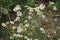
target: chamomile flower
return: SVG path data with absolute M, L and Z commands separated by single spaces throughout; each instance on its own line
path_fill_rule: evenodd
M 45 5 L 44 4 L 40 4 L 39 7 L 40 10 L 44 10 L 45 9 Z
M 20 5 L 16 5 L 16 6 L 13 10 L 14 12 L 18 12 L 16 11 L 21 10 Z
M 32 19 L 32 17 L 30 16 L 28 16 L 28 19 Z
M 13 36 L 16 37 L 16 33 L 14 33 Z
M 27 37 L 29 36 L 24 36 L 25 39 L 29 38 Z
M 31 38 L 27 38 L 27 40 L 33 40 Z
M 16 26 L 12 26 L 13 31 L 15 28 L 16 30 Z
M 29 20 L 25 20 L 24 23 L 27 23 L 28 21 Z
M 23 29 L 20 27 L 18 27 L 17 30 L 18 33 L 23 32 Z
M 17 16 L 22 16 L 22 12 L 18 11 L 17 12 Z
M 11 24 L 14 24 L 14 21 L 10 21 Z
M 41 33 L 45 33 L 45 32 L 44 28 L 41 27 L 40 30 L 43 32 Z
M 49 0 L 49 5 L 53 5 L 55 3 L 50 1 Z
M 25 27 L 29 27 L 30 24 L 28 23 L 23 26 Z
M 44 15 L 42 15 L 42 18 L 45 19 L 47 17 Z
M 8 22 L 6 22 L 6 25 L 10 23 Z
M 6 27 L 6 24 L 4 23 L 0 24 L 4 27 Z
M 47 35 L 47 37 L 52 37 L 49 35 Z
M 55 6 L 53 6 L 53 10 L 57 10 L 57 7 Z
M 13 21 L 20 21 L 20 17 L 15 17 L 17 18 Z
M 10 36 L 10 39 L 14 39 L 14 37 L 12 36 Z
M 17 34 L 16 37 L 23 37 L 23 35 Z

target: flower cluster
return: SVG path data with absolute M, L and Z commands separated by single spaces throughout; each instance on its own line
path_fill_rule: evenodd
M 16 18 L 13 21 L 9 21 L 10 22 L 2 23 L 1 25 L 4 27 L 8 28 L 12 30 L 12 34 L 10 35 L 10 39 L 13 39 L 14 40 L 14 38 L 20 39 L 19 40 L 22 39 L 22 40 L 42 40 L 42 37 L 44 36 L 44 38 L 47 36 L 50 37 L 49 35 L 47 35 L 49 32 L 47 32 L 48 29 L 47 28 L 52 25 L 50 25 L 51 24 L 51 22 L 49 22 L 49 20 L 48 20 L 49 18 L 44 13 L 47 13 L 45 11 L 46 6 L 44 4 L 40 4 L 38 7 L 34 7 L 34 8 L 29 6 L 25 6 L 26 9 L 27 10 L 21 11 L 22 9 L 20 5 L 16 5 L 16 7 L 13 9 L 14 12 L 16 12 Z M 52 6 L 54 4 L 54 2 L 49 2 L 49 6 Z M 53 6 L 53 10 L 57 10 L 57 7 L 56 6 Z M 45 39 L 43 39 L 43 40 L 45 40 Z M 56 33 L 56 32 L 53 32 Z M 43 35 L 43 36 L 40 36 Z M 56 21 L 56 19 L 55 20 Z M 46 25 L 46 24 L 48 24 Z M 49 26 L 48 26 L 49 25 Z M 44 27 L 43 26 L 44 26 Z M 48 26 L 48 27 L 47 26 Z M 52 30 L 53 31 L 53 30 Z

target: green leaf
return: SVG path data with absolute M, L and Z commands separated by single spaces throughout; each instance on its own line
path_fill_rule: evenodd
M 27 0 L 27 4 L 32 6 L 33 5 L 34 5 L 36 0 Z
M 11 0 L 8 0 L 7 5 L 7 6 L 11 6 L 15 3 Z
M 8 10 L 6 8 L 0 7 L 0 12 L 6 14 L 8 13 Z

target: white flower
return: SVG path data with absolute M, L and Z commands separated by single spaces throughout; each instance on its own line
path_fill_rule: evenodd
M 15 29 L 17 28 L 14 26 L 12 26 L 13 31 Z
M 49 5 L 53 5 L 55 3 L 50 1 L 49 0 Z
M 10 21 L 11 24 L 14 24 L 14 21 Z
M 39 9 L 44 10 L 45 9 L 45 5 L 44 4 L 40 4 Z
M 20 27 L 18 27 L 17 30 L 18 33 L 23 32 L 23 29 Z
M 27 28 L 24 29 L 27 30 Z
M 13 21 L 20 21 L 20 17 L 15 17 L 17 18 Z
M 17 16 L 22 16 L 22 12 L 18 11 L 17 12 Z
M 25 20 L 24 23 L 27 23 L 28 21 L 29 20 Z
M 41 27 L 40 30 L 43 31 L 44 31 L 44 28 Z
M 6 24 L 4 23 L 0 24 L 4 27 L 6 27 Z
M 53 32 L 56 34 L 56 31 Z
M 19 10 L 21 10 L 20 5 L 16 5 L 16 7 L 12 10 L 16 12 Z
M 40 11 L 39 8 L 40 7 L 37 7 L 33 9 L 36 11 Z
M 45 19 L 47 17 L 44 15 L 42 15 L 42 18 Z
M 23 37 L 26 39 L 29 37 L 25 36 Z
M 49 35 L 47 35 L 47 37 L 52 37 Z
M 33 8 L 30 8 L 29 11 L 32 12 L 33 12 Z
M 20 12 L 20 16 L 22 16 L 22 12 Z
M 31 7 L 26 8 L 29 10 Z
M 16 37 L 23 37 L 23 35 L 17 34 Z
M 57 19 L 54 19 L 55 22 L 57 22 Z
M 17 34 L 13 34 L 14 37 L 23 37 L 23 35 Z
M 41 33 L 45 33 L 45 32 L 44 28 L 41 27 L 40 30 L 43 32 Z
M 53 10 L 57 10 L 57 7 L 55 6 L 53 6 Z
M 28 12 L 33 12 L 33 8 L 30 7 L 26 8 L 30 11 Z
M 6 22 L 6 25 L 10 23 L 8 22 Z
M 32 19 L 32 17 L 30 16 L 28 16 L 28 19 Z
M 26 25 L 25 23 L 25 27 L 29 27 L 30 24 L 28 22 Z
M 10 36 L 10 39 L 14 39 L 14 37 L 12 36 Z
M 16 34 L 14 32 L 13 36 L 16 37 Z
M 30 7 L 26 5 L 26 6 L 23 7 Z

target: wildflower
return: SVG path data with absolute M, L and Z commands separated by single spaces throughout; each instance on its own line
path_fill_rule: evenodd
M 17 30 L 18 33 L 23 32 L 23 29 L 20 27 L 18 27 Z
M 41 31 L 44 31 L 44 28 L 40 28 Z
M 28 27 L 29 27 L 29 23 L 28 23 L 23 26 Z
M 39 11 L 39 7 L 35 7 L 37 8 L 32 8 L 37 11 L 38 9 Z
M 57 19 L 54 19 L 55 22 L 57 22 Z
M 45 19 L 47 17 L 44 15 L 42 15 L 42 18 Z
M 33 12 L 33 8 L 30 8 L 29 11 L 32 12 Z
M 40 16 L 40 15 L 44 13 L 40 10 L 38 9 L 34 10 L 38 13 L 36 14 Z
M 12 26 L 13 31 L 15 29 L 17 28 L 14 26 Z
M 45 33 L 45 32 L 44 28 L 41 27 L 40 30 L 43 32 L 41 33 Z
M 45 5 L 44 4 L 40 4 L 39 8 L 40 10 L 44 10 L 45 9 Z
M 14 24 L 14 21 L 10 21 L 11 24 Z
M 53 6 L 53 10 L 57 10 L 57 7 L 55 6 Z
M 17 16 L 22 16 L 22 12 L 18 11 L 17 12 Z
M 16 37 L 16 34 L 14 32 L 13 36 Z
M 27 28 L 24 29 L 27 30 Z
M 25 36 L 23 37 L 26 39 L 29 37 Z
M 23 35 L 17 34 L 16 37 L 23 37 Z
M 32 17 L 30 16 L 28 16 L 28 19 L 32 19 Z
M 53 32 L 56 34 L 56 31 Z
M 10 36 L 10 39 L 14 39 L 14 37 L 12 36 Z
M 29 20 L 25 20 L 24 23 L 27 23 L 28 21 Z
M 52 37 L 49 35 L 47 35 L 47 37 Z
M 21 10 L 20 5 L 16 5 L 16 7 L 12 10 L 16 12 L 19 10 Z
M 6 22 L 6 25 L 10 23 L 8 22 Z
M 30 7 L 26 5 L 26 6 L 23 7 Z
M 13 21 L 20 21 L 20 17 L 15 17 L 17 18 Z
M 33 12 L 33 8 L 30 7 L 26 8 L 30 11 L 28 12 Z
M 55 3 L 50 1 L 49 0 L 49 5 L 53 5 Z
M 4 27 L 6 27 L 6 24 L 4 23 L 0 24 Z

